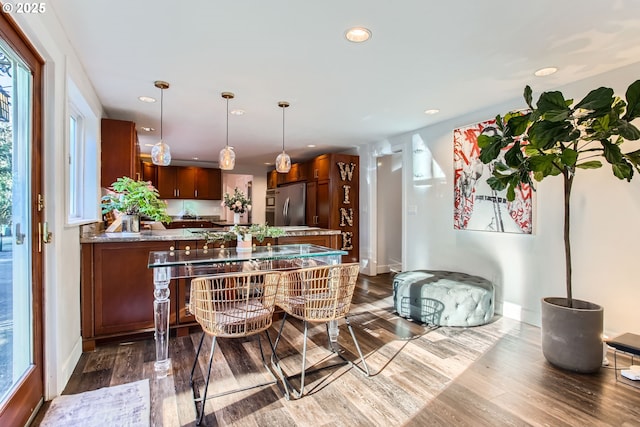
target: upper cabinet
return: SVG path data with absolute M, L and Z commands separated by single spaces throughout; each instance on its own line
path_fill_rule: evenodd
M 101 187 L 108 187 L 120 177 L 127 176 L 137 180 L 141 179 L 141 174 L 139 158 L 140 151 L 134 122 L 108 119 L 102 119 L 101 126 Z
M 309 180 L 326 180 L 330 178 L 331 168 L 330 160 L 331 154 L 326 154 L 317 157 L 314 159 L 308 162 L 309 176 Z
M 221 170 L 214 168 L 187 167 L 177 166 L 170 166 L 164 167 L 160 166 L 156 168 L 156 174 L 157 180 L 155 185 L 162 199 L 192 199 L 215 200 L 221 200 L 222 196 L 222 183 Z M 150 172 L 149 176 L 154 176 Z M 142 169 L 146 172 L 146 168 Z
M 285 174 L 277 173 L 277 184 L 280 185 L 286 184 L 303 181 L 307 181 L 307 163 L 293 163 L 289 172 Z
M 216 168 L 196 168 L 195 197 L 197 199 L 218 200 L 222 200 L 222 181 L 221 170 Z
M 157 187 L 161 198 L 172 198 L 191 199 L 195 198 L 195 180 L 196 172 L 194 167 L 162 166 L 157 168 L 158 182 Z
M 278 182 L 278 172 L 275 170 L 273 170 L 268 173 L 267 178 L 267 188 L 269 189 L 273 189 L 277 188 Z

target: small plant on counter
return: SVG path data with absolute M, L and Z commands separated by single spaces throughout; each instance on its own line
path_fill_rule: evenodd
M 245 238 L 244 237 L 249 234 L 259 242 L 262 243 L 265 238 L 273 238 L 285 235 L 285 231 L 281 228 L 269 226 L 265 224 L 254 224 L 250 226 L 243 226 L 235 225 L 226 231 L 204 231 L 202 234 L 209 243 L 222 240 L 227 241 L 235 240 L 239 237 Z
M 254 224 L 249 227 L 248 232 L 259 242 L 263 242 L 265 238 L 273 238 L 280 237 L 285 235 L 285 231 L 281 228 L 269 226 L 266 224 Z
M 123 214 L 132 215 L 137 215 L 150 218 L 156 221 L 171 222 L 171 217 L 166 213 L 167 203 L 159 198 L 159 194 L 156 188 L 148 182 L 144 181 L 137 181 L 125 176 L 119 178 L 112 184 L 110 188 L 113 192 L 102 197 L 102 213 L 106 214 L 115 210 Z
M 222 206 L 229 208 L 234 213 L 242 214 L 250 210 L 251 210 L 251 202 L 249 198 L 240 190 L 236 187 L 234 190 L 234 194 L 225 193 L 223 199 Z

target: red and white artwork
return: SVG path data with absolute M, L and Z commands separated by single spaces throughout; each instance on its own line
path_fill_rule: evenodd
M 497 132 L 494 119 L 453 130 L 454 132 L 454 229 L 532 234 L 532 203 L 533 191 L 528 185 L 516 190 L 516 196 L 513 202 L 507 201 L 506 190 L 499 192 L 493 191 L 485 181 L 492 175 L 493 164 L 483 164 L 479 158 L 480 151 L 477 142 L 477 137 L 484 131 Z M 507 151 L 511 147 L 505 147 L 503 153 Z

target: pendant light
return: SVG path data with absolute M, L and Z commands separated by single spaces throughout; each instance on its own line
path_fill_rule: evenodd
M 164 81 L 155 81 L 154 83 L 155 87 L 161 89 L 161 111 L 160 134 L 160 141 L 152 147 L 151 154 L 152 163 L 159 166 L 167 166 L 171 163 L 171 158 L 170 147 L 163 140 L 163 94 L 164 90 L 169 88 L 169 84 Z
M 289 107 L 289 103 L 285 101 L 278 102 L 278 106 L 282 108 L 283 114 L 283 129 L 282 148 L 282 152 L 277 157 L 275 162 L 276 164 L 276 171 L 279 173 L 288 173 L 291 168 L 291 160 L 289 155 L 285 151 L 285 108 Z
M 221 170 L 233 170 L 235 163 L 235 154 L 232 147 L 228 146 L 229 132 L 229 99 L 234 99 L 234 94 L 230 92 L 223 92 L 222 96 L 226 101 L 227 105 L 226 126 L 226 143 L 225 148 L 222 149 L 219 154 L 219 166 Z

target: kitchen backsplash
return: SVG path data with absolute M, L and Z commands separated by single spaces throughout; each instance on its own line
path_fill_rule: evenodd
M 167 200 L 167 211 L 168 215 L 175 217 L 186 215 L 197 216 L 201 217 L 206 216 L 220 216 L 222 208 L 221 205 L 221 201 L 209 200 Z

